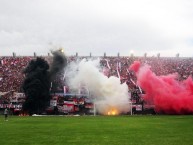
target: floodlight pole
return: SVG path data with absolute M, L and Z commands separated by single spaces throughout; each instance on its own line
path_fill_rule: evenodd
M 133 115 L 132 108 L 132 102 L 130 102 L 130 112 L 131 114 L 129 115 Z
M 94 101 L 94 116 L 96 116 L 96 105 Z

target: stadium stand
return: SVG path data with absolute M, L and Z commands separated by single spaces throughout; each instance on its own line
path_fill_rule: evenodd
M 110 57 L 104 56 L 106 57 L 100 57 L 100 63 L 104 70 L 104 74 L 109 77 L 110 76 L 115 76 L 120 78 L 120 82 L 122 83 L 126 82 L 131 93 L 131 98 L 136 102 L 140 102 L 139 94 L 143 92 L 136 86 L 135 81 L 136 83 L 136 77 L 134 73 L 128 69 L 131 64 L 135 61 L 139 61 L 143 64 L 147 64 L 151 66 L 151 70 L 158 76 L 163 75 L 174 73 L 179 73 L 179 80 L 184 80 L 188 77 L 193 75 L 193 58 L 167 57 L 132 57 L 134 56 L 128 57 Z M 15 93 L 22 93 L 21 87 L 24 77 L 22 72 L 23 70 L 31 60 L 36 57 L 29 57 L 0 57 L 0 108 L 6 108 L 2 104 L 7 104 L 6 99 L 10 98 Z M 57 75 L 57 78 L 51 83 L 59 84 L 57 88 L 53 88 L 52 93 L 54 94 L 58 93 L 62 93 L 64 89 L 64 86 L 66 86 L 66 93 L 70 93 L 68 87 L 65 83 L 64 78 L 64 74 L 61 73 Z M 91 57 L 76 57 L 72 56 L 68 58 L 68 62 L 76 61 L 78 59 L 89 58 Z M 50 63 L 50 57 L 44 57 L 49 63 Z

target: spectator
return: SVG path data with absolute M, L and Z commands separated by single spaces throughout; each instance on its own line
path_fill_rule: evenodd
M 5 119 L 5 121 L 8 121 L 8 118 L 7 120 L 8 116 L 8 111 L 7 106 L 4 111 Z

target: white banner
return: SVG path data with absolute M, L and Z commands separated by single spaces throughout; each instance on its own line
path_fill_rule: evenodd
M 136 105 L 136 111 L 142 111 L 142 105 Z
M 50 106 L 57 106 L 57 100 L 50 100 Z
M 64 111 L 65 112 L 74 112 L 74 105 L 70 104 L 70 105 L 65 104 L 67 105 L 63 105 Z

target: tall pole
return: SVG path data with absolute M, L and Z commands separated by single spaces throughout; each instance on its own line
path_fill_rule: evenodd
M 132 108 L 132 102 L 130 102 L 130 108 L 131 112 L 130 110 L 131 114 L 129 115 L 133 115 Z
M 94 101 L 94 116 L 96 116 L 96 105 Z

